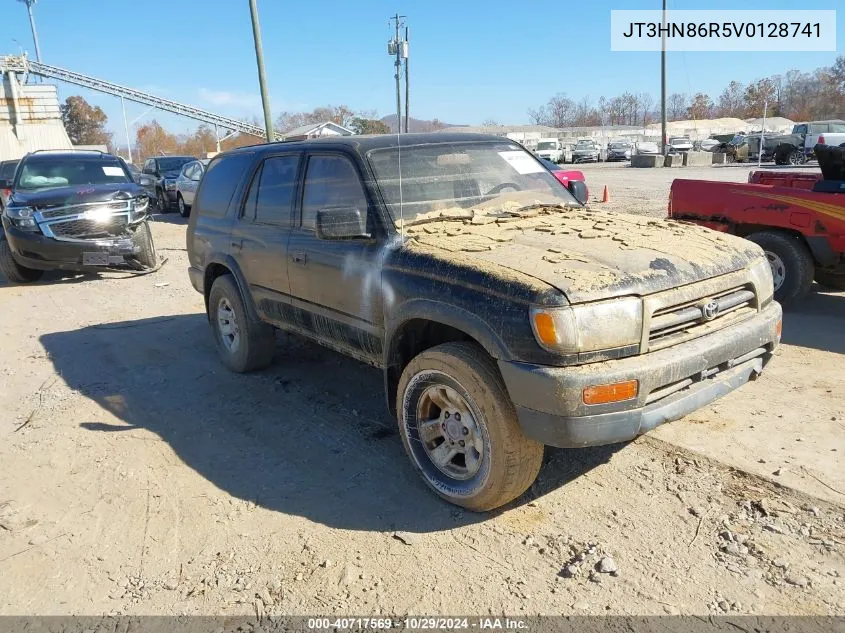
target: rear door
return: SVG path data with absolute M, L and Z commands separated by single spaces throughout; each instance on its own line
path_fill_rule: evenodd
M 367 231 L 374 236 L 379 234 L 379 221 L 376 207 L 371 203 L 357 163 L 344 153 L 312 152 L 307 155 L 299 215 L 289 243 L 289 274 L 292 299 L 300 330 L 322 342 L 373 364 L 381 363 L 383 318 L 382 305 L 380 250 L 382 243 L 377 239 L 326 240 L 317 238 L 315 227 L 317 214 L 320 209 L 336 206 L 356 207 L 367 221 Z
M 288 242 L 292 225 L 292 214 L 302 153 L 291 152 L 268 155 L 264 157 L 252 174 L 250 183 L 231 233 L 233 253 L 249 285 L 259 312 L 267 319 L 282 325 L 288 321 L 290 286 L 288 275 Z
M 201 164 L 197 161 L 193 161 L 183 166 L 182 174 L 180 175 L 179 188 L 185 202 L 189 206 L 193 204 L 197 188 L 202 171 Z

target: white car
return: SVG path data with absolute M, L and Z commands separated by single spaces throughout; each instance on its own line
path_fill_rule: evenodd
M 699 146 L 702 151 L 712 152 L 722 144 L 716 139 L 708 138 L 700 141 Z
M 693 144 L 688 136 L 669 137 L 669 148 L 671 152 L 676 153 L 693 151 Z
M 649 155 L 647 154 L 655 155 L 660 154 L 660 152 L 658 144 L 654 142 L 637 142 L 636 145 L 636 153 L 640 155 Z

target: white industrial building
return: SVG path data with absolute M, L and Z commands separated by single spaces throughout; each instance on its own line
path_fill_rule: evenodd
M 62 123 L 56 86 L 44 84 L 21 85 L 13 72 L 3 74 L 0 90 L 0 160 L 18 159 L 28 152 L 40 149 L 72 149 L 72 144 Z

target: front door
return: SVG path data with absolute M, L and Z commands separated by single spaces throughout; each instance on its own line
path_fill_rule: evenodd
M 299 314 L 300 326 L 319 341 L 374 364 L 381 363 L 383 322 L 380 253 L 381 241 L 373 238 L 338 240 L 318 239 L 315 228 L 317 214 L 320 209 L 339 206 L 358 208 L 371 236 L 376 234 L 378 222 L 355 163 L 346 155 L 338 153 L 312 153 L 307 159 L 301 196 L 300 215 L 289 241 L 289 278 L 294 307 Z
M 267 156 L 261 163 L 253 175 L 237 221 L 232 230 L 232 244 L 236 259 L 249 283 L 258 311 L 267 319 L 281 324 L 288 320 L 290 286 L 288 276 L 288 241 L 291 231 L 293 205 L 299 168 L 300 153 Z

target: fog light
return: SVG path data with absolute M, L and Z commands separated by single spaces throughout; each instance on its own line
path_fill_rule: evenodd
M 585 388 L 582 394 L 583 402 L 588 405 L 602 404 L 629 400 L 637 397 L 638 391 L 638 380 L 630 380 L 622 382 L 603 385 L 596 385 Z

